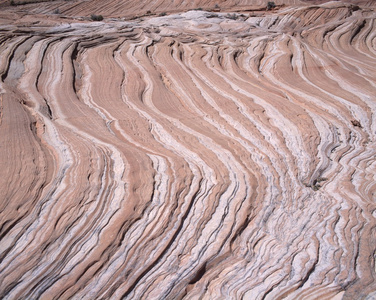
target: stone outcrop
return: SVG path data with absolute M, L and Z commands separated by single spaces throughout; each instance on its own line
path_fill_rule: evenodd
M 285 6 L 269 12 L 234 12 L 182 11 L 174 0 L 176 13 L 128 20 L 117 19 L 109 12 L 103 22 L 93 22 L 56 15 L 27 14 L 19 7 L 8 7 L 0 15 L 0 299 L 372 299 L 376 297 L 375 272 L 376 238 L 376 14 L 369 2 L 364 6 L 335 2 L 312 5 L 286 2 Z M 39 4 L 40 12 L 57 3 Z M 80 8 L 69 15 L 81 15 Z

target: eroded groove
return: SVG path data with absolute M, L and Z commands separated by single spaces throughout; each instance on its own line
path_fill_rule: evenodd
M 375 268 L 376 180 L 376 13 L 373 1 L 343 2 L 280 0 L 268 11 L 264 1 L 226 1 L 218 4 L 208 1 L 91 1 L 59 3 L 51 2 L 21 5 L 29 10 L 27 15 L 17 6 L 3 5 L 0 20 L 0 294 L 3 299 L 281 299 L 370 299 L 376 296 Z M 91 22 L 88 16 L 94 12 L 105 16 L 102 22 Z

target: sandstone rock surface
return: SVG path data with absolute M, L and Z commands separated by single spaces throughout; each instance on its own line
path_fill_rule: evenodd
M 359 2 L 358 6 L 344 2 L 276 1 L 278 9 L 266 12 L 261 1 L 227 1 L 219 4 L 221 11 L 189 10 L 194 7 L 212 8 L 216 3 L 209 1 L 99 1 L 80 2 L 54 2 L 2 7 L 0 14 L 0 299 L 375 299 L 376 217 L 376 15 L 373 1 Z M 151 15 L 131 20 L 120 15 L 127 7 L 133 7 L 129 15 L 143 15 L 147 10 L 171 12 L 165 16 Z M 105 16 L 104 22 L 92 22 L 84 18 L 94 9 Z M 53 16 L 52 10 L 60 6 L 61 13 Z M 248 11 L 235 12 L 239 7 Z

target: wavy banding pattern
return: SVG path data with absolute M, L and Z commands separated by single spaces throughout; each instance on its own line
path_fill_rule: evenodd
M 376 15 L 373 9 L 335 2 L 315 6 L 286 7 L 274 13 L 255 16 L 195 11 L 128 22 L 61 23 L 47 22 L 25 26 L 16 22 L 0 26 L 0 88 L 0 294 L 2 299 L 334 299 L 371 299 L 376 296 L 375 274 L 376 178 Z

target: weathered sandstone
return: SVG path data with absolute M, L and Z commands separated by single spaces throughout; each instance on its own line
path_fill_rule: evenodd
M 375 269 L 376 247 L 376 17 L 373 1 L 354 3 L 311 1 L 276 1 L 277 10 L 264 11 L 265 1 L 227 1 L 219 4 L 219 11 L 190 10 L 199 7 L 209 10 L 217 3 L 210 1 L 95 1 L 53 2 L 13 6 L 2 5 L 0 16 L 0 299 L 372 299 L 376 298 Z M 92 23 L 87 17 L 91 13 L 103 13 L 105 21 Z M 60 5 L 60 14 L 51 14 Z

